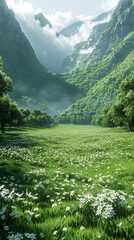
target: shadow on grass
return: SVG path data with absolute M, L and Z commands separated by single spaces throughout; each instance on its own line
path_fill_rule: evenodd
M 14 147 L 27 148 L 32 146 L 39 145 L 39 142 L 29 139 L 25 136 L 26 134 L 27 136 L 27 129 L 18 129 L 14 131 L 14 130 L 13 128 L 11 132 L 7 132 L 3 134 L 0 134 L 0 147 Z M 24 134 L 22 133 L 25 133 L 25 135 Z

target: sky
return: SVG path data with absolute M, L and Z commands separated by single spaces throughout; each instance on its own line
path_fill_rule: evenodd
M 31 3 L 32 5 L 34 10 L 36 11 L 39 9 L 40 9 L 45 13 L 43 14 L 52 15 L 56 15 L 57 12 L 60 12 L 65 13 L 70 12 L 75 15 L 81 15 L 85 16 L 85 17 L 90 15 L 95 16 L 101 13 L 109 10 L 115 6 L 118 2 L 120 0 L 6 0 L 8 3 L 13 2 L 16 4 L 20 3 L 18 2 L 24 3 L 22 2 Z
M 99 14 L 110 10 L 115 7 L 119 0 L 6 0 L 9 7 L 13 10 L 22 30 L 30 42 L 40 62 L 44 65 L 50 70 L 55 72 L 59 72 L 62 66 L 64 60 L 75 45 L 76 44 L 82 41 L 86 41 L 90 34 L 94 25 L 91 21 L 91 17 L 92 18 Z M 77 34 L 73 35 L 69 38 L 62 36 L 57 37 L 57 33 L 69 25 L 79 20 L 84 21 L 84 25 L 82 25 Z M 34 15 L 39 12 L 42 12 L 47 19 L 49 20 L 53 27 L 52 29 L 47 26 L 41 29 L 40 22 L 36 21 Z M 85 50 L 88 54 L 91 50 L 91 49 Z
M 114 4 L 111 2 L 115 2 L 114 0 L 110 1 L 100 0 L 24 0 L 27 2 L 31 2 L 32 4 L 35 8 L 39 8 L 40 7 L 45 13 L 50 14 L 54 14 L 58 11 L 62 12 L 66 12 L 70 11 L 74 13 L 74 14 L 91 15 L 96 15 L 103 11 L 105 7 L 107 8 L 111 7 L 108 5 Z M 16 1 L 17 3 L 17 0 Z

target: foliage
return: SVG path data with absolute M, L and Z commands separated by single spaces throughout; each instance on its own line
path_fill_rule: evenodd
M 6 75 L 3 71 L 3 64 L 1 59 L 0 64 L 0 87 L 1 85 L 0 92 L 0 116 L 1 132 L 4 133 L 5 131 L 5 126 L 7 125 L 12 126 L 16 126 L 16 127 L 24 125 L 24 124 L 32 126 L 50 126 L 53 122 L 53 120 L 47 113 L 39 111 L 40 110 L 34 110 L 31 112 L 28 108 L 24 109 L 19 109 L 18 104 L 17 106 L 16 102 L 12 102 L 11 98 L 7 95 L 7 91 L 11 91 L 12 89 L 12 80 L 8 77 Z M 35 103 L 31 98 L 25 97 L 24 99 L 31 105 L 31 104 Z M 42 106 L 44 110 L 44 106 L 42 104 Z
M 115 115 L 122 119 L 125 123 L 126 121 L 128 125 L 130 130 L 134 130 L 134 78 L 133 76 L 128 78 L 128 77 L 123 80 L 120 86 L 120 91 L 118 95 L 117 94 L 117 99 L 115 105 L 113 106 Z
M 102 119 L 101 115 L 104 107 L 110 106 L 114 103 L 119 90 L 119 86 L 124 78 L 133 76 L 134 72 L 134 50 L 134 20 L 133 16 L 134 12 L 134 6 L 132 0 L 126 1 L 120 1 L 112 17 L 105 30 L 101 35 L 96 45 L 95 49 L 91 55 L 87 57 L 87 62 L 80 65 L 68 73 L 64 74 L 63 77 L 69 82 L 70 82 L 85 92 L 85 96 L 66 109 L 63 113 L 59 114 L 58 118 L 60 122 L 66 122 L 90 124 L 94 122 L 94 121 L 103 124 L 101 120 Z M 130 113 L 128 110 L 128 116 Z M 99 114 L 101 116 L 98 118 Z
M 23 124 L 25 125 L 37 127 L 44 127 L 49 126 L 54 123 L 54 121 L 51 116 L 50 117 L 47 113 L 43 112 L 39 111 L 41 110 L 36 110 L 36 109 L 32 111 L 31 111 L 27 108 L 25 109 L 21 109 L 21 111 L 23 119 Z
M 10 117 L 8 123 L 10 126 L 21 126 L 22 124 L 23 118 L 22 120 L 22 115 L 21 111 L 16 103 L 17 102 L 11 102 L 10 107 Z
M 7 93 L 8 91 L 12 91 L 13 87 L 12 85 L 12 81 L 11 78 L 6 75 L 3 70 L 3 63 L 1 57 L 0 60 L 0 97 Z
M 22 115 L 20 110 L 18 106 L 15 102 L 12 102 L 10 97 L 7 95 L 2 96 L 4 97 L 0 97 L 0 121 L 1 127 L 1 131 L 3 134 L 5 130 L 5 126 L 8 124 L 10 126 L 18 126 L 22 124 Z
M 6 96 L 6 95 L 2 97 L 0 97 L 0 116 L 1 132 L 5 133 L 4 132 L 5 128 L 5 125 L 8 121 L 10 113 L 9 114 L 10 109 L 10 105 L 11 101 L 9 97 L 10 96 Z
M 10 113 L 10 108 L 11 100 L 7 94 L 7 92 L 12 90 L 12 80 L 4 73 L 3 68 L 3 63 L 1 58 L 0 60 L 0 118 L 1 132 L 4 132 L 5 126 L 5 125 L 8 121 L 10 116 L 9 117 Z
M 111 106 L 113 102 L 114 103 L 119 90 L 119 86 L 124 78 L 126 77 L 130 78 L 133 76 L 134 56 L 134 51 L 133 51 L 122 61 L 107 75 L 100 80 L 100 82 L 98 79 L 97 83 L 92 86 L 85 97 L 80 99 L 68 108 L 62 113 L 58 115 L 58 118 L 61 123 L 66 122 L 78 123 L 87 124 L 91 124 L 93 119 L 96 114 L 101 114 L 102 110 L 105 106 Z M 102 72 L 102 69 L 99 69 L 100 73 Z M 106 69 L 104 65 L 104 69 Z

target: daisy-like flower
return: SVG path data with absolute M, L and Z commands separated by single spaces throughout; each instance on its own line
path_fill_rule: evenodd
M 86 228 L 83 226 L 81 226 L 80 229 L 82 231 Z
M 69 211 L 71 209 L 70 206 L 67 206 L 66 209 L 66 211 Z
M 66 227 L 64 227 L 63 230 L 65 232 L 67 232 L 68 228 Z
M 9 227 L 6 225 L 5 224 L 4 229 L 5 231 L 9 231 Z
M 58 231 L 57 230 L 53 232 L 54 237 L 56 235 Z

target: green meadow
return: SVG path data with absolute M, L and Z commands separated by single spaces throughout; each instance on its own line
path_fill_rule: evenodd
M 54 127 L 45 129 L 30 129 L 26 128 L 18 130 L 7 131 L 4 135 L 0 134 L 0 240 L 29 240 L 98 240 L 96 239 L 105 240 L 130 240 L 134 239 L 134 211 L 133 213 L 134 201 L 134 133 L 126 131 L 126 129 L 118 128 L 113 129 L 81 125 L 59 125 Z

